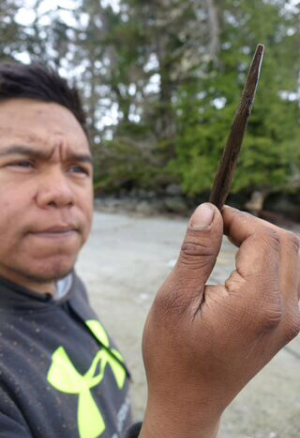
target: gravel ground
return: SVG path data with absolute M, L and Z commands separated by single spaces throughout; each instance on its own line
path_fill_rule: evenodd
M 96 212 L 92 234 L 89 241 L 81 253 L 77 263 L 77 271 L 87 284 L 93 306 L 112 335 L 126 358 L 133 375 L 132 398 L 135 417 L 141 419 L 145 408 L 147 392 L 140 348 L 142 332 L 145 319 L 156 292 L 175 263 L 187 226 L 187 220 L 164 218 L 142 218 L 118 214 L 114 215 Z M 219 438 L 300 438 L 300 341 L 299 336 L 276 356 L 271 362 L 239 395 L 224 415 L 223 424 Z M 211 277 L 211 283 L 223 282 L 234 266 L 235 249 L 225 238 L 217 264 Z

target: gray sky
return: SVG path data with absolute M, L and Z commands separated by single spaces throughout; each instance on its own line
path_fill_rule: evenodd
M 20 8 L 16 18 L 18 22 L 24 25 L 30 25 L 34 21 L 35 15 L 31 8 L 35 5 L 36 0 L 24 0 L 24 7 Z M 48 12 L 55 10 L 58 6 L 70 9 L 76 9 L 76 1 L 72 0 L 44 0 L 41 4 L 39 10 L 41 13 L 45 14 Z M 118 12 L 120 0 L 102 0 L 102 6 L 111 5 L 114 11 Z M 68 14 L 67 11 L 62 12 L 63 17 L 66 22 L 72 21 L 71 14 Z
M 76 9 L 78 2 L 75 0 L 45 0 L 40 3 L 39 12 L 43 15 L 41 24 L 46 26 L 51 24 L 51 20 L 47 13 L 55 10 L 58 6 L 72 10 Z M 16 16 L 16 21 L 25 26 L 30 26 L 33 22 L 35 18 L 35 14 L 32 9 L 36 2 L 36 0 L 23 0 L 24 7 L 20 8 Z M 101 124 L 108 126 L 116 124 L 118 119 L 118 108 L 111 106 L 110 109 L 107 109 L 107 113 L 103 116 Z M 61 19 L 69 25 L 74 27 L 77 24 L 71 12 L 61 10 L 60 13 Z M 153 75 L 150 80 L 149 85 L 149 92 L 156 92 L 159 88 L 160 79 L 157 75 Z M 120 0 L 102 0 L 103 7 L 110 5 L 117 13 L 119 10 Z M 17 54 L 16 58 L 25 63 L 30 63 L 30 58 L 26 52 Z M 287 9 L 289 9 L 300 5 L 300 0 L 290 0 L 286 2 Z M 69 75 L 66 70 L 63 69 L 59 72 L 65 76 Z M 83 13 L 82 19 L 84 24 L 85 17 Z

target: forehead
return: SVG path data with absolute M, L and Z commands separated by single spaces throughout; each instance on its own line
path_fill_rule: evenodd
M 85 133 L 76 118 L 69 110 L 62 106 L 55 103 L 47 103 L 35 101 L 27 99 L 14 99 L 0 103 L 0 149 L 7 146 L 11 143 L 20 143 L 20 141 L 28 145 L 39 145 L 44 148 L 48 146 L 53 148 L 58 142 L 64 144 L 73 151 L 81 152 L 85 152 L 89 151 L 89 144 Z

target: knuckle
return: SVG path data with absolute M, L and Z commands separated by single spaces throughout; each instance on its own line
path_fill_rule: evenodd
M 199 259 L 202 259 L 203 264 L 211 262 L 215 258 L 215 254 L 212 248 L 197 242 L 187 242 L 189 241 L 183 243 L 180 254 L 180 261 L 185 264 L 191 264 L 195 263 L 199 264 Z
M 264 238 L 273 249 L 278 251 L 280 249 L 281 243 L 280 235 L 278 231 L 274 229 L 270 228 L 266 228 L 265 233 L 263 234 L 265 234 Z
M 290 315 L 286 324 L 286 338 L 288 342 L 295 338 L 299 333 L 300 331 L 300 314 L 298 308 L 297 311 L 295 311 Z
M 227 290 L 228 293 L 232 295 L 235 294 L 239 293 L 241 289 L 244 285 L 245 284 L 245 280 L 243 276 L 241 275 L 236 271 L 236 270 L 232 272 L 229 277 L 225 282 L 225 286 Z
M 282 301 L 279 298 L 278 301 L 273 303 L 271 306 L 270 303 L 261 304 L 260 302 L 257 311 L 256 326 L 256 330 L 260 333 L 266 333 L 271 331 L 277 328 L 283 319 L 284 313 Z
M 294 233 L 290 231 L 286 231 L 286 237 L 289 247 L 297 253 L 299 253 L 300 245 L 300 240 L 298 236 Z

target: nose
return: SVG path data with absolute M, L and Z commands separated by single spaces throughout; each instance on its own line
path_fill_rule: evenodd
M 42 175 L 39 185 L 36 199 L 39 207 L 42 208 L 54 207 L 59 208 L 69 208 L 74 205 L 75 197 L 73 190 L 72 190 L 70 181 L 68 181 L 67 176 L 60 170 L 48 171 L 47 175 Z

